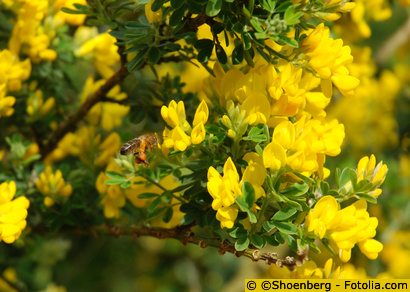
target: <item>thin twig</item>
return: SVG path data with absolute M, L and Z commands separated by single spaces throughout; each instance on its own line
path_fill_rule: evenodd
M 55 130 L 50 138 L 46 142 L 41 150 L 41 154 L 43 158 L 44 158 L 55 149 L 61 139 L 68 133 L 75 130 L 79 121 L 81 121 L 87 114 L 92 107 L 103 99 L 112 88 L 122 82 L 126 77 L 128 72 L 126 67 L 123 66 L 112 76 L 91 96 L 86 100 L 76 112 L 71 115 Z
M 263 261 L 267 264 L 275 264 L 281 267 L 285 266 L 292 270 L 302 263 L 306 259 L 306 255 L 301 255 L 296 259 L 293 257 L 288 256 L 282 259 L 276 253 L 268 252 L 262 252 L 257 249 L 251 249 L 249 248 L 243 251 L 237 251 L 232 243 L 221 241 L 216 238 L 212 239 L 206 238 L 202 238 L 196 235 L 191 229 L 192 226 L 181 226 L 169 229 L 153 227 L 132 227 L 128 229 L 121 229 L 120 227 L 112 226 L 106 226 L 98 229 L 97 233 L 104 233 L 115 236 L 131 236 L 135 237 L 146 236 L 154 237 L 160 239 L 175 239 L 181 241 L 184 245 L 189 243 L 197 245 L 203 248 L 208 247 L 208 246 L 218 248 L 221 254 L 230 253 L 235 255 L 238 257 L 243 256 L 248 258 L 255 262 L 259 261 Z
M 121 66 L 119 70 L 113 75 L 91 96 L 84 102 L 76 112 L 72 114 L 64 121 L 60 125 L 51 135 L 51 136 L 43 145 L 40 150 L 41 156 L 44 158 L 56 148 L 59 142 L 66 134 L 75 130 L 78 124 L 87 114 L 94 105 L 101 101 L 106 101 L 106 95 L 112 88 L 122 82 L 128 74 L 128 71 L 126 66 L 127 58 L 125 51 L 125 47 L 121 45 L 118 45 L 118 52 L 120 56 Z M 215 21 L 213 19 L 203 15 L 198 15 L 197 17 L 188 19 L 186 25 L 186 29 L 196 31 L 198 27 L 205 23 L 211 24 Z M 181 56 L 167 56 L 160 59 L 158 63 L 175 62 L 181 61 Z
M 405 23 L 389 38 L 386 40 L 377 53 L 375 58 L 377 63 L 379 64 L 383 64 L 387 62 L 398 48 L 410 39 L 410 16 Z

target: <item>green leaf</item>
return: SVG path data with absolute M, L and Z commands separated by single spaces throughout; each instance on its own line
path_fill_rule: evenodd
M 247 209 L 251 209 L 252 208 L 255 201 L 255 193 L 253 187 L 250 182 L 245 181 L 242 186 L 242 196 L 243 196 L 247 206 Z
M 257 222 L 257 218 L 256 216 L 252 211 L 248 210 L 247 213 L 248 214 L 250 223 L 255 223 Z
M 272 220 L 277 221 L 284 221 L 289 219 L 293 217 L 297 212 L 297 210 L 293 208 L 289 208 L 289 207 L 275 213 L 273 217 L 272 216 Z
M 153 10 L 154 12 L 160 10 L 158 9 L 162 9 L 161 8 L 166 1 L 167 3 L 167 0 L 155 0 L 152 4 L 151 8 L 152 12 Z
M 344 168 L 340 174 L 339 179 L 339 188 L 341 188 L 343 187 L 350 182 L 351 182 L 353 187 L 354 186 L 357 184 L 357 176 L 356 171 L 350 168 Z
M 292 2 L 293 1 L 282 1 L 282 3 L 277 6 L 276 11 L 278 12 L 282 12 L 286 11 L 286 10 L 289 6 L 293 5 Z
M 262 7 L 267 11 L 271 13 L 273 13 L 275 11 L 276 1 L 274 0 L 262 0 L 261 3 Z
M 229 235 L 234 238 L 240 238 L 247 237 L 247 231 L 245 230 L 241 227 L 237 227 L 235 228 L 229 232 Z
M 234 49 L 232 53 L 232 64 L 236 65 L 242 63 L 244 57 L 243 52 L 243 46 L 242 44 L 238 44 Z
M 159 61 L 161 57 L 161 51 L 156 47 L 151 47 L 148 52 L 148 62 L 151 64 L 157 64 Z
M 170 2 L 172 7 L 175 9 L 177 9 L 181 7 L 184 3 L 186 1 L 182 0 L 171 0 Z
M 238 196 L 235 201 L 236 203 L 239 207 L 241 211 L 247 212 L 249 209 L 246 201 L 244 197 L 245 196 Z
M 206 15 L 212 17 L 217 15 L 220 11 L 222 7 L 222 0 L 208 0 L 208 2 L 206 8 Z
M 328 193 L 329 189 L 329 183 L 325 181 L 321 181 L 320 186 L 321 193 L 322 195 L 326 195 Z
M 299 43 L 294 39 L 292 39 L 284 35 L 279 35 L 281 34 L 277 35 L 277 39 L 276 41 L 281 45 L 288 45 L 292 47 L 297 48 L 299 47 Z
M 283 222 L 271 221 L 272 225 L 276 227 L 281 233 L 288 234 L 296 234 L 298 233 L 298 229 L 297 228 L 294 224 L 287 222 Z
M 131 72 L 137 69 L 143 64 L 145 56 L 148 50 L 148 48 L 143 48 L 145 49 L 141 49 L 134 58 L 134 59 L 130 61 L 127 65 L 127 68 L 129 72 Z
M 283 236 L 280 232 L 276 232 L 273 236 L 275 240 L 276 241 L 280 244 L 286 243 L 285 242 L 285 238 Z
M 373 184 L 368 180 L 362 180 L 358 182 L 354 189 L 355 189 L 356 192 L 363 192 L 365 193 L 371 191 L 373 188 Z
M 286 197 L 282 196 L 281 198 L 286 202 L 287 206 L 297 209 L 299 211 L 303 211 L 303 209 L 304 209 L 300 203 L 292 200 Z M 304 199 L 304 197 L 300 198 L 303 199 Z
M 122 189 L 126 189 L 130 187 L 132 183 L 130 183 L 132 182 L 128 180 L 126 181 L 121 183 L 120 186 Z
M 158 198 L 154 199 L 148 207 L 147 210 L 149 214 L 152 214 L 157 208 L 162 201 L 162 198 L 160 197 L 156 197 Z
M 147 192 L 148 193 L 143 193 L 138 195 L 138 198 L 143 199 L 147 199 L 152 198 L 160 196 L 159 195 L 155 193 L 151 193 Z
M 297 242 L 292 236 L 288 235 L 287 234 L 286 239 L 288 243 L 288 245 L 293 252 L 297 252 L 298 249 Z
M 129 182 L 129 181 L 127 178 L 120 174 L 116 172 L 111 171 L 107 171 L 106 174 L 108 178 L 105 182 L 105 184 L 110 185 L 114 185 L 121 184 Z
M 169 22 L 170 26 L 174 27 L 182 23 L 183 23 L 183 19 L 186 9 L 186 5 L 182 5 L 182 6 L 173 12 L 170 17 Z
M 165 212 L 162 219 L 165 223 L 171 222 L 169 221 L 172 219 L 173 213 L 173 209 L 174 208 L 170 207 L 166 209 L 165 208 Z
M 214 47 L 214 43 L 212 40 L 208 39 L 199 39 L 201 40 L 197 40 L 194 45 L 197 50 L 199 51 L 198 54 L 198 61 L 202 63 L 206 63 L 209 59 L 212 53 L 213 47 Z
M 222 64 L 226 64 L 227 62 L 227 56 L 224 50 L 221 45 L 216 45 L 215 48 L 218 61 Z
M 267 242 L 267 244 L 271 245 L 272 246 L 278 246 L 279 244 L 280 243 L 276 240 L 275 236 L 266 236 L 264 237 Z
M 251 42 L 251 38 L 249 34 L 250 33 L 244 32 L 242 34 L 243 44 L 244 50 L 249 50 L 252 46 Z
M 267 39 L 269 36 L 264 32 L 256 32 L 254 35 L 256 39 L 260 40 L 263 39 Z
M 248 137 L 243 138 L 243 140 L 256 142 L 257 143 L 264 142 L 268 140 L 268 138 L 264 128 L 264 125 L 259 125 L 251 128 L 247 136 Z
M 263 155 L 263 151 L 262 147 L 258 144 L 255 146 L 255 150 L 261 157 Z
M 257 32 L 264 32 L 264 30 L 258 18 L 256 17 L 252 17 L 250 21 L 250 22 L 254 28 Z
M 355 197 L 359 199 L 364 199 L 370 203 L 373 204 L 377 204 L 377 199 L 374 197 L 366 193 L 357 193 L 356 192 Z
M 249 237 L 241 237 L 243 238 L 239 238 L 235 243 L 235 249 L 238 251 L 242 251 L 248 248 L 250 242 L 248 238 Z
M 263 228 L 266 232 L 269 232 L 274 228 L 276 227 L 269 221 L 265 221 L 262 226 Z
M 259 249 L 263 248 L 266 244 L 267 243 L 264 237 L 261 236 L 256 234 L 253 234 L 251 237 L 251 244 L 257 248 Z
M 284 14 L 284 19 L 287 25 L 292 26 L 300 22 L 299 19 L 299 18 L 303 16 L 303 12 L 296 12 L 295 7 L 296 6 L 289 6 L 286 10 Z
M 309 185 L 304 182 L 302 183 L 296 183 L 294 184 L 290 187 L 281 192 L 281 194 L 287 197 L 299 197 L 307 193 L 309 189 Z

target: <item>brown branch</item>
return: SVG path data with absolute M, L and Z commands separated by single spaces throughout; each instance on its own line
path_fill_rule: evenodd
M 75 130 L 79 121 L 83 119 L 92 107 L 103 99 L 112 88 L 120 83 L 124 80 L 127 75 L 127 68 L 123 66 L 112 76 L 91 96 L 86 100 L 76 112 L 71 115 L 55 130 L 50 138 L 46 142 L 41 150 L 41 154 L 43 158 L 44 158 L 55 149 L 61 139 L 68 133 Z
M 405 23 L 389 38 L 387 39 L 378 51 L 375 58 L 377 63 L 379 64 L 383 64 L 390 59 L 390 58 L 395 52 L 398 48 L 410 39 L 410 16 Z
M 118 44 L 118 52 L 120 56 L 121 64 L 121 68 L 112 76 L 91 96 L 84 102 L 76 112 L 72 114 L 64 121 L 60 125 L 51 135 L 51 136 L 44 144 L 40 143 L 41 148 L 40 149 L 41 156 L 44 158 L 56 148 L 59 142 L 66 134 L 75 130 L 78 124 L 87 114 L 92 107 L 99 102 L 107 100 L 106 94 L 115 86 L 123 81 L 127 75 L 128 72 L 126 66 L 127 60 L 124 46 Z M 197 17 L 188 19 L 186 25 L 187 29 L 197 30 L 199 26 L 205 23 L 211 24 L 215 21 L 213 19 L 203 15 L 198 15 Z M 182 61 L 180 56 L 168 56 L 160 59 L 159 63 Z
M 288 256 L 283 259 L 279 258 L 276 253 L 268 252 L 262 252 L 257 249 L 251 249 L 249 248 L 243 251 L 237 251 L 232 243 L 221 241 L 216 238 L 211 239 L 198 237 L 191 229 L 191 226 L 181 226 L 170 229 L 151 227 L 132 227 L 128 229 L 121 229 L 120 227 L 112 226 L 105 226 L 94 229 L 92 233 L 103 233 L 114 236 L 131 236 L 135 237 L 146 236 L 154 237 L 160 239 L 174 239 L 178 240 L 185 245 L 189 243 L 197 245 L 202 248 L 209 247 L 207 246 L 218 248 L 221 254 L 230 253 L 235 255 L 238 257 L 243 256 L 248 258 L 255 262 L 259 261 L 263 261 L 267 264 L 275 264 L 280 267 L 285 266 L 291 270 L 302 264 L 306 259 L 306 254 L 303 253 L 299 254 L 297 259 L 293 257 Z

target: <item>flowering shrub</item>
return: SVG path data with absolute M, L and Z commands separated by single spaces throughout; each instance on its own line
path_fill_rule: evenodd
M 8 1 L 0 2 L 0 126 L 0 197 L 1 285 L 15 289 L 65 289 L 54 284 L 52 270 L 57 261 L 64 258 L 77 235 L 126 235 L 171 238 L 205 247 L 216 247 L 223 253 L 229 253 L 272 264 L 267 273 L 273 277 L 312 278 L 353 278 L 369 276 L 365 265 L 373 265 L 374 276 L 405 277 L 406 263 L 394 264 L 393 257 L 409 254 L 409 248 L 401 249 L 399 243 L 409 239 L 407 217 L 410 169 L 408 127 L 408 55 L 397 53 L 397 63 L 386 64 L 401 45 L 393 38 L 385 43 L 394 49 L 382 46 L 374 62 L 370 48 L 362 45 L 361 39 L 371 37 L 371 22 L 389 19 L 395 9 L 386 1 L 347 1 L 343 0 L 175 1 L 76 0 Z M 26 272 L 27 266 L 37 266 L 35 275 Z M 400 161 L 395 161 L 387 150 L 393 150 Z M 395 109 L 395 99 L 402 103 L 400 111 Z M 386 177 L 389 169 L 397 179 Z M 386 191 L 382 194 L 382 184 L 386 181 Z M 408 1 L 400 1 L 400 5 L 409 6 Z M 390 215 L 388 210 L 395 210 L 397 216 Z

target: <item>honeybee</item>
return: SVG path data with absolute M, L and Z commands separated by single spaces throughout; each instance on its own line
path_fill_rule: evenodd
M 138 164 L 143 163 L 148 164 L 147 154 L 146 153 L 158 146 L 158 136 L 154 133 L 148 133 L 137 137 L 123 144 L 120 150 L 120 155 L 126 155 L 133 154 L 135 158 L 135 162 Z

